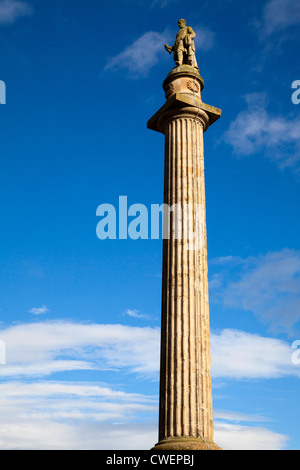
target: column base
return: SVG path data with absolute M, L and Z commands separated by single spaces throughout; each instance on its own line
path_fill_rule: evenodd
M 206 441 L 202 438 L 184 437 L 178 438 L 171 438 L 160 441 L 152 450 L 165 451 L 173 451 L 178 450 L 182 451 L 189 450 L 193 451 L 202 450 L 223 450 L 212 441 Z

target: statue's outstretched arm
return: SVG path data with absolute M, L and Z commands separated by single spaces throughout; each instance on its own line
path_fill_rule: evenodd
M 171 47 L 166 44 L 165 43 L 165 48 L 170 55 L 173 51 L 174 49 L 174 47 Z

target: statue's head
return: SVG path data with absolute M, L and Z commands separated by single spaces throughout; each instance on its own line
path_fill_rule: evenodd
M 178 22 L 178 26 L 181 28 L 185 27 L 186 25 L 186 20 L 184 19 L 180 19 Z

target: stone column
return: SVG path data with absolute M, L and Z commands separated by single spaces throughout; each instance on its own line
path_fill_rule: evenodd
M 174 69 L 168 76 L 164 83 L 167 100 L 166 104 L 148 121 L 148 127 L 165 135 L 165 177 L 164 202 L 170 207 L 177 203 L 182 209 L 183 217 L 176 220 L 176 212 L 171 212 L 168 239 L 164 239 L 163 252 L 162 307 L 160 394 L 159 442 L 154 449 L 161 450 L 208 450 L 219 449 L 213 441 L 212 393 L 210 373 L 210 346 L 206 227 L 204 167 L 203 134 L 212 123 L 221 116 L 221 111 L 202 102 L 201 95 L 204 83 L 197 70 L 189 66 L 182 66 Z M 188 203 L 191 219 L 190 221 L 184 209 Z M 194 245 L 190 232 L 196 232 L 196 239 Z

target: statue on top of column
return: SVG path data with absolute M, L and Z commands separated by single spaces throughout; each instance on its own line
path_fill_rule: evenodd
M 188 65 L 193 67 L 199 70 L 195 54 L 195 48 L 194 39 L 196 36 L 196 34 L 192 28 L 186 26 L 186 20 L 181 19 L 177 22 L 180 29 L 177 34 L 174 46 L 171 47 L 166 44 L 165 49 L 171 54 L 173 51 L 175 64 L 178 66 L 184 65 Z

